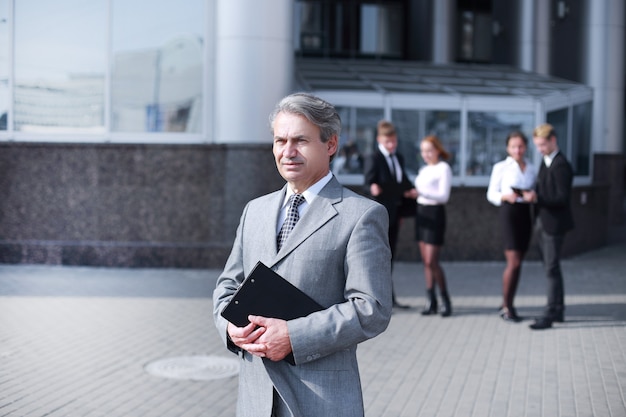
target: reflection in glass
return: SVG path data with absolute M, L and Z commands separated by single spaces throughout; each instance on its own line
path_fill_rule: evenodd
M 9 62 L 9 58 L 8 54 L 9 50 L 9 5 L 8 0 L 0 0 L 0 131 L 7 130 L 7 123 L 9 100 L 8 84 Z
M 342 130 L 339 145 L 339 151 L 337 155 L 334 159 L 332 169 L 335 174 L 363 174 L 363 158 L 375 149 L 376 137 L 376 127 L 379 120 L 383 118 L 384 112 L 382 108 L 378 109 L 372 109 L 336 106 L 337 110 L 342 121 Z
M 113 66 L 111 86 L 112 115 L 111 126 L 113 131 L 136 132 L 202 132 L 202 89 L 205 0 L 183 0 L 176 2 L 155 2 L 147 0 L 113 1 L 113 20 L 112 38 Z
M 489 176 L 495 163 L 506 158 L 506 137 L 512 131 L 522 131 L 531 141 L 534 118 L 532 113 L 494 112 L 468 112 L 468 149 L 466 161 L 466 175 L 473 176 Z M 533 160 L 533 146 L 528 146 L 527 159 Z
M 558 146 L 561 152 L 571 161 L 571 157 L 569 152 L 568 139 L 569 135 L 568 122 L 568 108 L 561 109 L 549 112 L 546 117 L 546 121 L 553 126 L 557 139 Z
M 402 26 L 403 22 L 402 9 L 399 4 L 384 5 L 380 4 L 362 4 L 361 9 L 360 52 L 364 54 L 387 55 L 393 55 L 400 56 L 402 52 Z
M 50 132 L 60 131 L 65 132 L 79 131 L 100 132 L 104 131 L 104 90 L 106 47 L 106 0 L 60 0 L 52 2 L 44 2 L 33 0 L 15 1 L 15 77 L 14 120 L 15 130 Z
M 322 10 L 322 5 L 317 2 L 309 1 L 297 1 L 295 4 L 295 20 L 296 28 L 295 33 L 300 35 L 295 37 L 295 50 L 319 51 L 326 47 L 325 42 L 326 37 L 323 29 Z
M 420 155 L 419 146 L 422 139 L 428 135 L 436 135 L 451 155 L 448 161 L 455 176 L 460 174 L 459 158 L 460 146 L 460 111 L 414 110 L 392 110 L 392 120 L 398 132 L 399 150 L 405 158 L 407 174 L 411 177 L 416 175 L 423 162 Z
M 591 126 L 592 110 L 592 102 L 588 102 L 573 106 L 572 148 L 571 160 L 575 175 L 590 175 Z

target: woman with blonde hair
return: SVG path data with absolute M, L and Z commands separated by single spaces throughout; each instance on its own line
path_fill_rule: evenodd
M 439 291 L 442 299 L 442 305 L 439 311 L 443 318 L 452 315 L 452 308 L 444 272 L 439 261 L 439 254 L 444 242 L 446 223 L 446 216 L 445 205 L 448 201 L 450 196 L 452 172 L 450 166 L 444 161 L 449 158 L 449 154 L 436 136 L 430 135 L 422 139 L 420 146 L 421 155 L 426 165 L 421 168 L 415 180 L 415 187 L 418 206 L 416 221 L 416 237 L 419 243 L 420 252 L 424 268 L 427 299 L 427 304 L 421 315 L 429 315 L 438 313 L 438 305 L 435 286 L 439 287 Z

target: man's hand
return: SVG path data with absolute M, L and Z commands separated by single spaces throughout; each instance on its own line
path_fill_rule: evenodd
M 374 197 L 376 197 L 382 193 L 382 188 L 376 183 L 372 183 L 370 186 L 370 194 Z
M 285 358 L 291 351 L 291 346 L 287 324 L 285 320 L 250 315 L 248 319 L 251 323 L 244 328 L 234 328 L 238 329 L 247 329 L 250 327 L 257 329 L 248 333 L 248 337 L 243 337 L 237 340 L 242 343 L 240 344 L 234 341 L 236 345 L 256 356 L 261 357 L 266 357 L 273 361 L 279 361 Z M 229 324 L 229 334 L 231 325 Z
M 242 349 L 247 350 L 243 347 L 253 343 L 264 333 L 266 329 L 262 327 L 258 327 L 256 324 L 250 323 L 244 327 L 238 327 L 233 324 L 229 322 L 227 328 L 227 332 L 232 342 L 237 346 Z
M 537 201 L 537 195 L 535 191 L 533 190 L 529 190 L 531 191 L 524 191 L 523 194 L 523 199 L 524 201 L 536 203 Z
M 418 193 L 416 189 L 415 188 L 411 188 L 411 189 L 404 192 L 403 196 L 406 198 L 413 199 L 417 199 L 418 195 Z

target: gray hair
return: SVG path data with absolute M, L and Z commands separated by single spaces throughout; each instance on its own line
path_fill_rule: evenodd
M 271 131 L 274 132 L 274 122 L 277 115 L 282 112 L 300 115 L 304 117 L 313 124 L 319 127 L 320 131 L 321 141 L 325 143 L 334 135 L 340 136 L 341 130 L 341 120 L 334 106 L 322 99 L 313 95 L 306 93 L 294 93 L 283 98 L 276 106 L 269 118 Z

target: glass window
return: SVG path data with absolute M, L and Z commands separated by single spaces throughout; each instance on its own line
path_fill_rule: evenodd
M 326 47 L 325 42 L 326 35 L 323 28 L 322 7 L 319 2 L 309 1 L 298 1 L 295 5 L 295 10 L 296 16 L 295 20 L 296 28 L 295 33 L 300 35 L 294 37 L 295 45 L 295 50 L 320 51 Z
M 385 5 L 365 4 L 361 6 L 360 43 L 360 53 L 367 54 L 393 56 L 391 55 L 400 56 L 402 52 L 402 44 L 403 22 L 402 9 L 399 4 L 393 5 Z
M 9 74 L 9 23 L 9 0 L 0 0 L 0 131 L 7 130 L 7 123 L 9 100 L 8 80 Z
M 107 13 L 106 0 L 60 0 L 52 2 L 43 2 L 35 0 L 21 0 L 15 2 L 15 49 L 14 122 L 15 130 L 52 132 L 59 131 L 104 131 L 104 94 L 106 59 L 106 19 Z
M 178 132 L 199 133 L 202 129 L 203 56 L 205 0 L 183 0 L 176 2 L 155 2 L 148 0 L 115 0 L 112 7 L 113 23 L 112 34 L 111 127 L 113 131 L 134 132 Z
M 295 2 L 294 13 L 294 29 L 296 34 L 294 42 L 295 49 L 304 55 L 319 56 L 377 56 L 400 57 L 403 52 L 404 1 L 388 0 L 384 2 L 368 0 L 300 0 Z
M 392 120 L 398 131 L 399 150 L 405 158 L 406 170 L 410 177 L 416 175 L 422 163 L 419 147 L 422 139 L 428 135 L 436 135 L 450 154 L 449 163 L 455 176 L 460 174 L 459 158 L 460 146 L 460 111 L 419 110 L 394 110 L 392 112 Z
M 466 175 L 473 176 L 489 176 L 495 163 L 506 158 L 506 138 L 511 131 L 521 131 L 530 139 L 532 134 L 534 118 L 532 113 L 496 112 L 468 112 L 468 149 L 466 161 Z M 528 146 L 527 156 L 531 161 L 533 158 L 533 147 Z
M 573 106 L 572 146 L 572 163 L 575 175 L 581 175 L 585 176 L 590 175 L 590 162 L 591 142 L 590 144 L 591 132 L 592 104 L 591 101 Z
M 363 174 L 363 167 L 364 157 L 370 153 L 375 149 L 376 137 L 376 128 L 378 121 L 383 118 L 384 112 L 382 108 L 376 109 L 345 107 L 336 106 L 337 110 L 342 120 L 342 131 L 339 143 L 339 152 L 334 160 L 332 169 L 335 174 Z
M 546 118 L 547 123 L 552 125 L 556 134 L 558 146 L 561 152 L 571 161 L 571 157 L 569 151 L 568 136 L 569 138 L 568 111 L 568 107 L 554 111 L 548 112 Z

